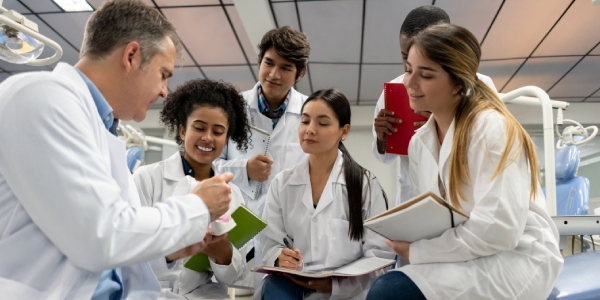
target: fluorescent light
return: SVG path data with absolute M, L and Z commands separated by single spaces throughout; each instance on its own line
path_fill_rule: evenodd
M 88 4 L 86 0 L 52 0 L 65 11 L 93 11 L 93 8 Z

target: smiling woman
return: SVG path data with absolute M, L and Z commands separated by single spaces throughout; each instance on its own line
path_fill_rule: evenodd
M 147 206 L 152 206 L 171 196 L 185 176 L 192 176 L 199 182 L 219 174 L 212 162 L 220 155 L 229 139 L 236 142 L 239 150 L 244 151 L 248 148 L 249 126 L 245 111 L 246 103 L 231 84 L 210 80 L 191 80 L 180 86 L 167 99 L 161 112 L 161 120 L 174 136 L 182 151 L 161 162 L 142 167 L 133 175 L 142 203 Z M 226 236 L 213 239 L 203 251 L 209 258 L 212 271 L 200 273 L 184 268 L 181 260 L 172 262 L 176 265 L 162 270 L 154 270 L 163 288 L 163 297 L 171 299 L 207 299 L 202 296 L 209 292 L 213 295 L 218 295 L 219 299 L 227 299 L 227 285 L 244 278 L 246 271 L 245 258 L 246 254 L 244 249 L 239 250 L 232 246 Z M 244 201 L 239 188 L 230 182 L 231 198 L 228 214 L 232 212 Z M 212 282 L 213 273 L 218 282 Z M 170 261 L 170 255 L 165 260 Z

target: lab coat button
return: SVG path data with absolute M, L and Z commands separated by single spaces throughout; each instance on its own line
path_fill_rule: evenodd
M 437 183 L 437 179 L 433 179 L 432 181 L 432 185 L 436 185 Z

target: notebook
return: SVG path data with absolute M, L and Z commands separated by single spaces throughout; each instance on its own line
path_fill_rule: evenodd
M 247 152 L 247 157 L 253 157 L 257 155 L 263 155 L 267 156 L 270 149 L 270 135 L 268 132 L 254 126 L 250 126 L 252 133 L 251 140 L 251 144 L 248 148 Z M 252 190 L 250 191 L 251 195 L 247 195 L 253 199 L 255 199 L 259 196 L 262 186 L 262 182 L 256 182 L 256 184 Z
M 448 229 L 459 225 L 467 221 L 469 217 L 448 204 L 438 196 L 431 192 L 427 192 L 404 203 L 396 207 L 369 219 L 364 222 L 364 226 L 384 237 L 390 240 L 410 242 L 411 243 L 423 239 L 431 239 L 439 236 Z
M 266 227 L 268 225 L 242 203 L 231 215 L 231 216 L 237 225 L 232 230 L 228 232 L 229 241 L 238 249 L 242 248 L 249 241 Z M 206 254 L 202 253 L 200 253 L 185 259 L 184 264 L 185 267 L 198 272 L 204 272 L 211 271 L 210 263 Z
M 312 272 L 299 271 L 276 267 L 261 265 L 251 271 L 255 272 L 269 274 L 280 274 L 284 273 L 306 278 L 317 278 L 340 277 L 354 277 L 364 275 L 390 266 L 396 263 L 396 260 L 374 257 L 364 257 L 336 269 L 310 273 Z
M 411 138 L 419 127 L 414 125 L 415 122 L 425 121 L 429 120 L 422 116 L 415 114 L 413 109 L 411 109 L 407 91 L 403 83 L 384 83 L 384 89 L 385 109 L 394 111 L 394 117 L 401 119 L 402 124 L 392 124 L 398 131 L 394 132 L 390 135 L 385 137 L 385 145 L 386 153 L 390 153 L 402 155 L 408 155 L 408 146 Z

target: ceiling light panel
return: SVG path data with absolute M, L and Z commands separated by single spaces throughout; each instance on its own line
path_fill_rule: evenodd
M 407 14 L 413 9 L 418 6 L 426 4 L 431 4 L 431 0 L 410 0 L 406 1 L 390 0 L 381 0 L 377 1 L 366 1 L 366 8 L 364 34 L 363 53 L 363 62 L 370 63 L 397 63 L 401 62 L 401 55 L 399 43 L 399 34 L 401 25 Z M 362 21 L 362 15 L 358 17 L 358 20 Z M 357 36 L 360 37 L 360 32 Z
M 578 56 L 574 57 L 559 57 L 537 58 L 530 58 L 506 87 L 504 91 L 510 91 L 525 86 L 537 86 L 544 90 L 548 89 L 555 83 L 582 58 Z
M 445 10 L 449 15 L 451 23 L 457 25 L 464 27 L 471 31 L 479 41 L 481 41 L 491 24 L 493 19 L 502 3 L 502 0 L 474 1 L 472 0 L 435 0 L 435 5 Z
M 497 90 L 500 92 L 502 88 L 522 63 L 523 63 L 524 59 L 516 59 L 514 60 L 486 61 L 483 61 L 480 63 L 478 72 L 484 75 L 490 76 Z
M 226 82 L 230 83 L 234 85 L 239 92 L 243 91 L 248 90 L 253 88 L 256 83 L 253 78 L 250 68 L 247 66 L 226 66 L 224 67 L 204 67 L 202 68 L 207 77 L 214 80 L 222 80 Z
M 402 64 L 397 64 L 395 65 L 363 65 L 361 73 L 360 94 L 360 102 L 371 100 L 378 100 L 383 90 L 384 83 L 389 82 L 404 73 L 404 70 Z
M 347 98 L 351 102 L 357 100 L 358 78 L 359 65 L 335 64 L 311 64 L 310 68 L 313 87 L 314 92 L 320 89 L 326 89 L 334 87 L 339 89 Z
M 298 2 L 298 6 L 300 15 L 302 30 L 309 38 L 311 45 L 311 61 L 324 62 L 341 62 L 358 63 L 360 60 L 360 50 L 362 27 L 362 13 L 363 1 L 359 0 L 349 0 L 345 1 L 316 1 Z
M 585 58 L 555 86 L 548 92 L 550 97 L 587 97 L 594 93 L 598 87 L 598 78 L 600 78 L 600 56 L 589 56 Z
M 532 56 L 569 55 L 586 55 L 600 40 L 600 6 L 595 6 L 589 1 L 575 1 L 573 4 L 535 52 Z
M 241 49 L 222 8 L 223 7 L 199 7 L 195 8 L 173 8 L 161 9 L 167 17 L 176 27 L 180 36 L 192 55 L 200 65 L 243 64 L 247 63 L 242 53 Z
M 204 79 L 201 73 L 197 67 L 184 67 L 180 68 L 175 68 L 174 72 L 172 77 L 168 79 L 168 87 L 171 92 L 174 92 L 177 88 L 177 87 L 186 82 L 191 80 L 198 79 Z
M 570 2 L 562 0 L 547 0 L 543 1 L 535 0 L 521 0 L 517 1 L 506 1 L 502 8 L 482 45 L 482 59 L 494 59 L 528 57 L 531 53 L 544 37 L 567 8 Z
M 272 4 L 274 15 L 275 13 L 275 18 L 279 27 L 282 27 L 287 25 L 293 27 L 294 29 L 299 31 L 299 27 L 295 4 L 292 2 L 286 2 L 284 3 L 274 3 Z
M 253 46 L 250 40 L 236 8 L 235 6 L 227 6 L 226 9 L 231 20 L 231 21 L 248 59 L 251 64 L 258 64 L 258 58 L 257 60 L 258 51 L 257 46 Z
M 590 51 L 590 55 L 600 55 L 600 45 L 599 43 L 596 47 L 596 48 L 593 49 L 591 53 Z
M 52 0 L 53 2 L 65 11 L 69 12 L 76 11 L 93 11 L 93 9 L 90 5 L 86 0 Z M 23 0 L 21 1 L 28 2 L 32 2 L 39 3 L 36 5 L 44 5 L 42 4 L 47 2 L 45 1 L 33 0 Z M 55 10 L 47 10 L 50 11 L 57 11 Z
M 46 14 L 39 15 L 39 16 L 62 35 L 66 39 L 77 48 L 81 48 L 86 23 L 93 12 L 78 12 L 76 13 L 68 13 Z

